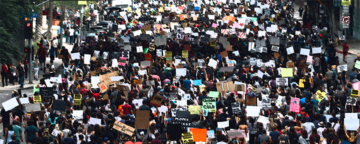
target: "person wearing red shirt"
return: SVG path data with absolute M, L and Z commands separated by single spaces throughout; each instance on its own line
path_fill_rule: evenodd
M 85 92 L 86 93 L 89 91 L 86 89 L 84 84 L 83 83 L 80 91 L 80 95 L 81 93 L 83 98 L 85 96 Z
M 125 103 L 122 107 L 122 110 L 124 115 L 131 114 L 132 113 L 132 109 L 131 105 L 128 104 L 129 102 L 127 98 L 125 101 L 126 105 Z
M 4 84 L 4 79 L 7 87 L 8 83 L 7 81 L 9 80 L 7 80 L 8 78 L 7 74 L 8 70 L 8 68 L 6 64 L 4 62 L 2 65 L 1 72 L 2 80 L 2 84 L 3 88 L 5 85 Z
M 349 48 L 349 46 L 346 41 L 343 43 L 342 42 L 343 50 L 343 60 L 346 64 L 347 62 L 346 59 L 347 61 L 347 56 Z

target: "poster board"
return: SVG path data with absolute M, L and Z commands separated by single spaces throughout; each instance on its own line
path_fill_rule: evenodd
M 138 129 L 147 129 L 149 126 L 149 119 L 150 111 L 148 110 L 136 110 L 135 128 L 136 127 Z
M 151 104 L 157 106 L 161 106 L 162 100 L 163 102 L 164 97 L 159 95 L 154 95 L 151 100 L 150 103 Z
M 136 129 L 132 127 L 118 121 L 115 121 L 114 126 L 113 124 L 113 129 L 114 129 L 130 136 L 132 136 L 135 130 Z

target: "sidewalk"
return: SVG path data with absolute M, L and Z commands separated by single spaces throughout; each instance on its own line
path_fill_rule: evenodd
M 35 85 L 39 83 L 39 81 L 34 80 L 34 72 L 32 72 L 32 76 L 31 77 L 33 78 L 32 81 L 33 84 L 29 84 L 29 73 L 27 79 L 24 79 L 24 84 L 23 89 L 28 89 L 33 87 L 33 85 Z M 2 83 L 0 86 L 1 86 L 1 91 L 6 91 L 18 89 L 20 88 L 20 84 L 18 82 L 14 82 L 15 85 L 8 83 L 8 86 L 2 87 Z M 56 71 L 57 71 L 56 75 L 57 77 L 60 73 L 59 74 L 58 69 L 62 63 L 62 60 L 57 58 L 55 58 L 53 62 L 55 66 Z M 63 46 L 70 52 L 74 46 L 67 43 L 64 42 L 66 42 L 66 38 L 63 38 Z M 41 79 L 43 74 L 43 70 L 39 70 L 39 79 Z M 50 62 L 50 57 L 47 57 L 46 60 L 46 64 L 49 64 Z M 42 33 L 44 33 L 48 30 L 42 30 Z
M 348 52 L 349 54 L 360 55 L 360 50 L 359 48 L 360 40 L 356 39 L 348 39 L 350 40 L 346 40 L 348 45 L 349 45 L 349 50 Z M 343 48 L 340 42 L 339 44 L 336 48 L 336 49 L 338 53 L 343 51 Z

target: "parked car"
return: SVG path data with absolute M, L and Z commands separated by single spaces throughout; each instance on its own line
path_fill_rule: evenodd
M 100 22 L 96 25 L 99 26 L 103 26 L 101 27 L 105 30 L 107 30 L 107 28 L 110 22 L 110 24 L 113 22 L 109 21 L 103 21 L 101 22 Z
M 105 33 L 105 31 L 102 26 L 94 26 L 89 29 L 89 33 L 96 33 L 97 31 L 98 34 L 103 33 Z

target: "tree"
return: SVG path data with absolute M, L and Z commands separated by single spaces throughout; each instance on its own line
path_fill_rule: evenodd
M 13 34 L 14 34 L 20 30 L 18 29 L 23 29 L 23 20 L 22 15 L 32 11 L 33 9 L 36 13 L 39 9 L 22 0 L 5 0 L 7 1 L 2 1 L 0 5 L 0 63 L 12 63 L 12 59 L 19 60 L 22 56 L 22 51 L 23 47 L 15 47 L 12 41 L 14 38 L 13 39 Z M 34 2 L 38 2 L 40 0 L 33 0 Z
M 46 38 L 51 39 L 52 35 L 51 30 L 52 24 L 53 16 L 52 12 L 53 14 L 53 1 L 50 1 L 49 4 L 49 14 L 48 23 L 49 21 L 48 26 L 48 37 Z
M 36 18 L 36 24 L 35 37 L 34 41 L 36 41 L 40 40 L 42 34 L 41 30 L 42 32 L 42 19 L 43 15 L 41 11 L 38 18 Z M 43 6 L 41 6 L 42 8 L 40 9 L 43 9 Z

